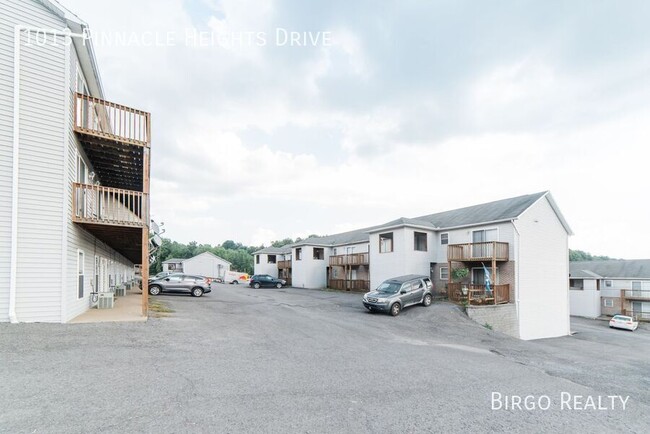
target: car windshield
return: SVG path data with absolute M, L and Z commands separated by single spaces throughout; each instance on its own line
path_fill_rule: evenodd
M 400 290 L 401 284 L 393 282 L 384 282 L 377 288 L 377 292 L 388 293 L 396 293 Z

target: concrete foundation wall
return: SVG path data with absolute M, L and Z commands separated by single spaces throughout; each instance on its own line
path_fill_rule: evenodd
M 519 326 L 517 317 L 516 306 L 513 304 L 502 304 L 504 305 L 480 306 L 468 306 L 466 311 L 469 317 L 476 322 L 482 325 L 488 324 L 494 330 L 514 337 L 519 339 Z

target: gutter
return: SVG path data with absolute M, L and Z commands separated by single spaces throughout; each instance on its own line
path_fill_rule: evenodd
M 13 142 L 12 165 L 12 189 L 11 212 L 11 238 L 10 261 L 9 304 L 9 319 L 11 323 L 19 323 L 16 313 L 16 297 L 17 263 L 18 221 L 18 200 L 19 178 L 20 136 L 20 123 L 19 119 L 20 109 L 20 45 L 22 32 L 37 32 L 55 36 L 87 38 L 86 34 L 71 33 L 70 29 L 62 30 L 46 29 L 36 28 L 17 24 L 14 28 L 14 71 L 13 114 Z M 66 63 L 66 69 L 70 67 Z

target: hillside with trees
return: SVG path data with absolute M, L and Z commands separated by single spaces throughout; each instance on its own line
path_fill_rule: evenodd
M 593 255 L 587 252 L 579 250 L 573 250 L 569 249 L 569 261 L 592 261 L 611 260 L 615 260 L 618 258 L 612 258 L 607 256 L 597 255 Z
M 156 252 L 156 260 L 151 266 L 150 273 L 154 274 L 162 271 L 162 262 L 172 258 L 182 259 L 186 259 L 208 251 L 230 262 L 233 270 L 245 272 L 251 274 L 254 272 L 253 265 L 253 252 L 265 247 L 263 246 L 246 246 L 241 243 L 230 240 L 224 241 L 222 244 L 215 246 L 208 244 L 199 244 L 195 241 L 185 244 L 163 238 L 162 244 L 158 252 Z M 290 238 L 285 239 L 272 242 L 271 245 L 275 247 L 279 247 L 296 242 L 301 240 L 301 237 L 294 240 Z

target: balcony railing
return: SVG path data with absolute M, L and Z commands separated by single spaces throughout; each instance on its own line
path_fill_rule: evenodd
M 142 227 L 148 220 L 147 195 L 141 192 L 87 184 L 73 183 L 73 221 L 83 223 L 109 224 L 107 225 Z
M 350 254 L 330 256 L 329 261 L 329 266 L 359 265 L 365 265 L 369 264 L 369 253 L 356 253 L 354 254 Z
M 334 279 L 328 279 L 328 287 L 333 289 L 349 291 L 368 291 L 370 282 L 367 280 L 356 280 Z
M 146 112 L 82 94 L 75 93 L 74 130 L 79 133 L 86 134 L 105 139 L 113 140 L 134 145 L 148 147 L 150 143 L 150 114 Z
M 509 244 L 505 242 L 490 241 L 490 242 L 471 243 L 461 244 L 456 244 L 448 245 L 447 254 L 448 252 L 448 261 L 489 261 L 493 260 L 500 261 L 509 261 Z
M 486 285 L 474 284 L 448 283 L 447 290 L 447 295 L 450 300 L 459 303 L 466 302 L 472 305 L 504 304 L 510 301 L 510 284 L 499 284 L 491 286 L 491 291 L 487 291 Z
M 650 301 L 650 290 L 623 289 L 621 292 L 621 298 L 631 300 L 641 300 Z
M 292 265 L 291 264 L 291 260 L 280 260 L 282 261 L 277 261 L 277 265 L 278 269 L 290 269 Z

